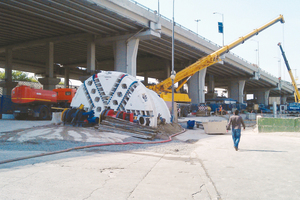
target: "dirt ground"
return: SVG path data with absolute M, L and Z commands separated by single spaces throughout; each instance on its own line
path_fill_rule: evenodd
M 182 131 L 184 131 L 184 129 L 180 124 L 176 123 L 170 123 L 168 124 L 162 124 L 158 125 L 158 127 L 157 128 L 159 132 L 158 133 L 156 138 L 159 139 L 168 139 L 169 137 L 170 136 L 174 134 L 178 133 Z
M 109 128 L 108 126 L 102 126 L 100 125 L 96 127 L 74 127 L 70 125 L 64 125 L 60 123 L 58 124 L 52 124 L 37 126 L 29 127 L 6 132 L 0 135 L 0 140 L 5 141 L 11 138 L 18 138 L 25 134 L 25 135 L 38 134 L 39 132 L 40 137 L 44 138 L 50 137 L 50 133 L 56 134 L 57 132 L 61 132 L 60 135 L 67 137 L 68 133 L 77 133 L 81 135 L 85 135 L 87 134 L 95 136 L 100 137 L 99 133 L 114 133 L 131 136 L 131 134 L 126 130 L 117 129 L 114 127 Z M 160 124 L 157 128 L 158 132 L 154 139 L 163 139 L 161 140 L 169 139 L 169 136 L 180 132 L 184 130 L 177 122 L 172 124 Z

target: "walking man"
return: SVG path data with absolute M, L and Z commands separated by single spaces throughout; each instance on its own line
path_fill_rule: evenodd
M 232 138 L 234 143 L 234 147 L 237 152 L 238 150 L 238 146 L 240 141 L 241 133 L 241 125 L 243 125 L 243 129 L 245 130 L 245 125 L 243 120 L 241 116 L 239 116 L 239 111 L 237 110 L 235 110 L 234 115 L 230 117 L 227 127 L 227 130 L 230 129 L 230 125 L 232 124 Z

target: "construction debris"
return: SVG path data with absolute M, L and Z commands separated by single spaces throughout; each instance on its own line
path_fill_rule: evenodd
M 105 116 L 105 119 L 102 119 L 100 124 L 95 127 L 99 129 L 106 127 L 104 128 L 108 128 L 122 130 L 129 133 L 134 137 L 153 140 L 156 136 L 158 132 L 158 130 L 154 128 L 147 126 L 139 125 L 139 124 L 124 120 L 116 118 L 109 116 Z

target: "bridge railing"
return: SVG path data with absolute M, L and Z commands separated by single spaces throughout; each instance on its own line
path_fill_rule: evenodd
M 219 45 L 204 37 L 185 27 L 175 22 L 175 24 L 174 25 L 179 27 L 191 33 L 208 42 L 218 47 L 223 47 Z M 128 0 L 131 2 L 141 7 L 146 10 L 155 14 L 157 14 L 157 11 L 151 9 L 133 0 Z M 241 57 L 236 54 L 229 52 L 232 55 L 247 63 L 251 65 L 253 65 L 254 64 Z M 160 14 L 159 13 L 159 17 L 160 17 L 171 23 L 172 23 L 172 20 Z M 260 68 L 260 70 L 264 72 L 273 77 L 278 78 L 268 72 Z
M 221 46 L 200 35 L 178 23 L 175 22 L 174 25 L 179 27 L 189 32 L 191 32 L 191 33 L 196 35 L 202 39 L 209 42 L 210 43 L 216 46 L 221 47 Z M 139 6 L 150 12 L 153 12 L 151 13 L 157 14 L 157 11 L 155 11 L 137 2 L 133 0 L 128 0 Z M 159 18 L 160 17 L 171 23 L 172 23 L 172 20 L 168 18 L 163 15 L 159 14 Z

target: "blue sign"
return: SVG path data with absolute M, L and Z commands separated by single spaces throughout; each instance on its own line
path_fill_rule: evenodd
M 219 33 L 223 33 L 223 23 L 222 22 L 218 22 L 218 29 Z

